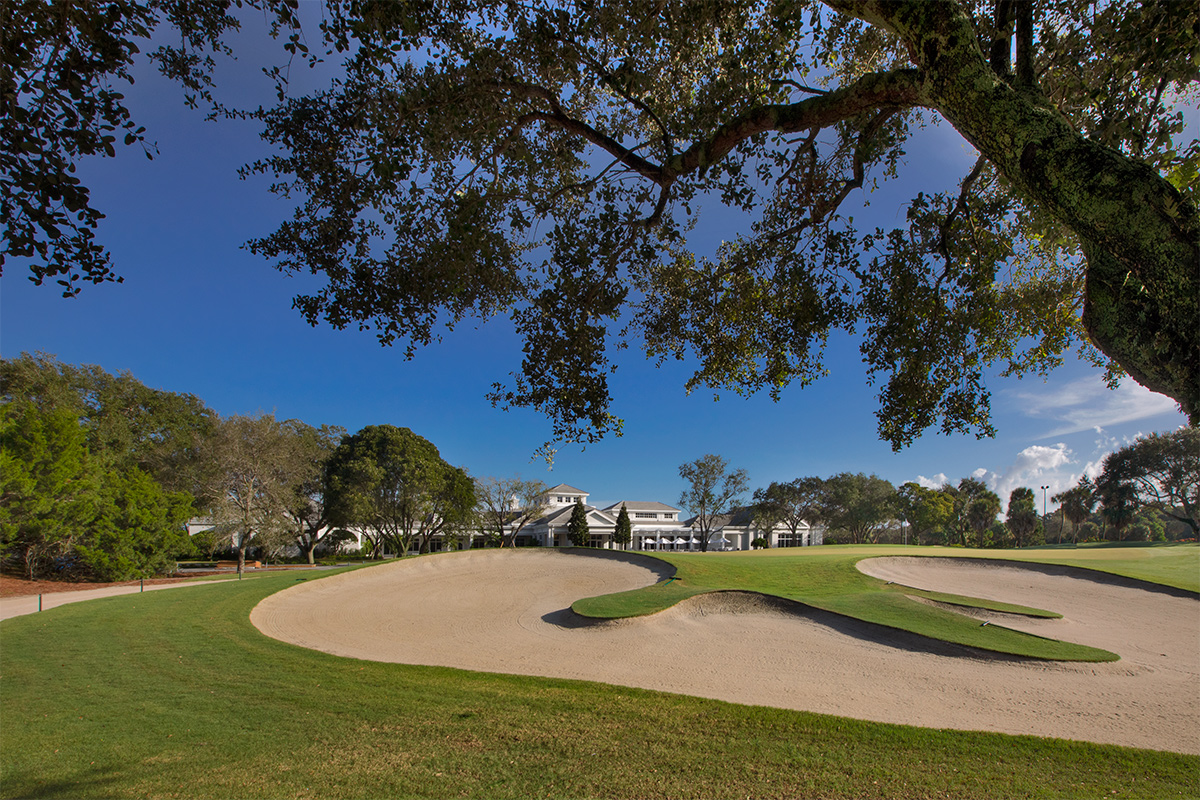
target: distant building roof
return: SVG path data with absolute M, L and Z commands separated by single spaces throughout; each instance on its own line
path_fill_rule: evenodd
M 589 493 L 566 484 L 559 484 L 546 490 L 546 494 L 558 493 L 559 494 L 567 494 L 588 495 Z
M 660 502 L 652 501 L 620 501 L 605 508 L 604 511 L 612 513 L 619 513 L 621 506 L 625 505 L 628 511 L 657 511 L 674 512 L 679 513 L 679 509 Z
M 569 506 L 554 510 L 534 522 L 534 526 L 547 525 L 566 525 L 573 513 L 573 508 Z M 603 511 L 591 506 L 585 506 L 587 516 L 597 518 L 603 525 L 615 525 L 615 519 Z
M 730 514 L 725 514 L 715 515 L 711 517 L 711 530 L 716 531 L 727 526 L 745 526 L 753 523 L 753 515 L 751 509 L 747 508 L 736 509 Z M 694 526 L 698 518 L 694 516 L 685 521 L 685 525 Z

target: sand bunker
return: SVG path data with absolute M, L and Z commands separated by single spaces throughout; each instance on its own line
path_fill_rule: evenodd
M 901 558 L 874 559 L 859 565 L 866 573 L 903 584 L 1045 608 L 1065 615 L 1061 620 L 1032 620 L 995 613 L 982 618 L 1034 633 L 1100 647 L 1121 654 L 1122 661 L 1103 664 L 1065 664 L 1002 659 L 749 594 L 722 593 L 700 597 L 651 617 L 589 625 L 568 610 L 578 598 L 647 586 L 665 577 L 661 563 L 631 554 L 531 549 L 471 551 L 408 560 L 302 584 L 268 597 L 251 612 L 254 625 L 271 637 L 334 654 L 364 659 L 605 682 L 732 701 L 930 727 L 1031 734 L 1200 754 L 1200 601 L 1128 585 L 1114 585 L 1065 573 L 957 560 Z

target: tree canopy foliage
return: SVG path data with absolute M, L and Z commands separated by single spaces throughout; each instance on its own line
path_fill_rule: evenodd
M 898 515 L 911 526 L 913 544 L 920 544 L 922 535 L 941 530 L 950 521 L 953 511 L 953 498 L 948 492 L 923 486 L 914 482 L 907 482 L 897 489 L 896 504 Z
M 214 436 L 208 442 L 212 477 L 202 504 L 211 516 L 217 531 L 227 537 L 237 555 L 239 575 L 244 568 L 247 549 L 253 545 L 272 551 L 295 542 L 296 520 L 291 516 L 301 504 L 299 492 L 312 472 L 312 452 L 298 433 L 294 421 L 278 421 L 273 414 L 260 413 L 255 415 L 233 415 L 221 421 Z
M 488 477 L 476 480 L 475 492 L 478 504 L 479 527 L 487 540 L 502 547 L 515 545 L 516 538 L 527 524 L 543 516 L 548 508 L 545 494 L 548 487 L 540 480 L 526 480 L 515 476 L 511 478 Z
M 824 481 L 814 477 L 796 479 L 790 482 L 773 482 L 767 487 L 754 491 L 752 513 L 756 527 L 769 532 L 781 523 L 786 527 L 795 542 L 800 535 L 801 528 L 814 525 L 820 521 L 825 489 Z
M 840 473 L 825 480 L 820 517 L 829 530 L 845 532 L 851 544 L 876 543 L 880 535 L 896 517 L 896 490 L 890 482 L 876 475 L 867 475 L 863 473 Z
M 1149 506 L 1189 527 L 1194 537 L 1200 533 L 1200 429 L 1187 428 L 1168 434 L 1151 434 L 1109 455 L 1104 461 L 1101 474 L 1097 477 L 1095 490 L 1110 520 L 1120 528 L 1132 521 L 1138 507 Z
M 700 535 L 702 551 L 707 552 L 716 517 L 733 511 L 748 488 L 748 474 L 741 468 L 731 469 L 727 460 L 720 455 L 707 454 L 694 461 L 679 466 L 679 476 L 689 484 L 681 494 L 680 505 L 694 513 L 693 529 Z
M 1098 501 L 1094 486 L 1090 478 L 1084 474 L 1076 485 L 1055 495 L 1052 499 L 1056 502 L 1061 504 L 1061 511 L 1064 517 L 1072 522 L 1073 542 L 1078 535 L 1078 527 L 1087 520 Z
M 193 397 L 149 389 L 127 374 L 113 376 L 96 367 L 76 367 L 59 363 L 49 355 L 0 360 L 0 558 L 19 563 L 26 577 L 83 577 L 109 581 L 149 577 L 173 567 L 175 558 L 192 550 L 184 527 L 193 509 L 193 494 L 171 487 L 190 486 L 200 470 L 196 450 L 212 423 L 212 413 Z
M 200 494 L 205 480 L 205 462 L 200 447 L 213 434 L 219 416 L 194 395 L 163 391 L 145 386 L 127 371 L 114 375 L 97 366 L 65 364 L 46 353 L 22 354 L 15 358 L 0 360 L 0 402 L 32 405 L 45 411 L 61 408 L 77 418 L 84 432 L 89 453 L 115 469 L 140 468 L 168 490 Z
M 927 430 L 991 432 L 986 372 L 1045 372 L 1070 348 L 1090 341 L 1119 370 L 1178 401 L 1194 422 L 1200 414 L 1200 214 L 1200 147 L 1183 135 L 1183 110 L 1196 104 L 1200 14 L 1194 4 L 1160 0 L 981 2 L 962 0 L 689 0 L 594 2 L 425 0 L 408 3 L 327 1 L 318 25 L 303 29 L 290 0 L 246 0 L 266 17 L 290 59 L 342 59 L 339 77 L 308 95 L 293 94 L 279 68 L 280 104 L 255 112 L 279 154 L 247 167 L 274 176 L 277 191 L 300 200 L 294 218 L 250 244 L 285 272 L 313 272 L 325 283 L 295 304 L 310 321 L 375 328 L 381 340 L 419 347 L 465 319 L 509 315 L 526 342 L 523 366 L 493 398 L 546 411 L 559 438 L 588 440 L 620 427 L 610 409 L 611 346 L 636 341 L 652 359 L 693 357 L 698 365 L 688 385 L 777 393 L 823 375 L 823 346 L 837 330 L 858 332 L 872 382 L 879 384 L 879 432 L 897 448 Z M 93 238 L 100 214 L 72 172 L 77 161 L 145 140 L 114 88 L 159 24 L 175 26 L 180 42 L 149 55 L 164 73 L 183 81 L 189 101 L 212 100 L 211 60 L 239 19 L 228 3 L 27 1 L 4 4 L 3 208 L 5 253 L 29 261 L 35 279 L 57 278 L 71 294 L 81 281 L 113 278 L 107 255 Z M 847 201 L 904 174 L 907 142 L 937 124 L 951 124 L 980 155 L 955 186 L 920 189 L 893 230 L 864 226 L 848 212 Z M 749 214 L 750 224 L 710 256 L 688 243 L 705 203 L 715 200 Z
M 408 429 L 389 425 L 370 425 L 341 441 L 326 463 L 325 500 L 329 520 L 336 526 L 353 526 L 363 531 L 371 541 L 376 558 L 382 556 L 386 548 L 399 555 L 405 555 L 415 544 L 426 553 L 433 535 L 460 519 L 472 515 L 476 502 L 475 487 L 466 472 L 445 462 L 432 443 Z
M 288 420 L 282 423 L 294 438 L 293 455 L 298 463 L 287 505 L 286 513 L 292 523 L 292 539 L 302 555 L 312 564 L 316 548 L 340 533 L 331 526 L 324 501 L 325 465 L 334 450 L 346 433 L 343 427 L 326 425 L 316 428 L 299 420 Z
M 1037 529 L 1038 517 L 1036 510 L 1036 498 L 1033 490 L 1027 487 L 1019 487 L 1011 491 L 1006 514 L 1006 523 L 1008 530 L 1014 538 L 1016 547 L 1021 547 L 1029 543 L 1028 537 Z

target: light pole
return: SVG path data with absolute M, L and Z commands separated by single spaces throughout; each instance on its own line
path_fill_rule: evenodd
M 1043 485 L 1039 488 L 1041 488 L 1043 492 L 1043 525 L 1045 525 L 1045 521 L 1047 512 L 1047 491 L 1049 487 L 1048 485 Z

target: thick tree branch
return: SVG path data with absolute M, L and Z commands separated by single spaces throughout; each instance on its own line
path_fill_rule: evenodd
M 517 82 L 494 83 L 494 88 L 511 96 L 544 101 L 550 108 L 549 112 L 536 111 L 524 114 L 517 121 L 516 125 L 518 129 L 536 121 L 547 123 L 577 135 L 607 152 L 631 170 L 659 185 L 664 185 L 661 168 L 638 155 L 632 150 L 581 120 L 573 118 L 564 111 L 557 95 L 543 87 Z
M 694 144 L 682 153 L 668 160 L 663 167 L 664 175 L 671 180 L 718 162 L 743 141 L 765 132 L 792 133 L 830 126 L 868 111 L 922 105 L 922 81 L 917 70 L 898 70 L 890 72 L 866 75 L 847 87 L 792 104 L 773 104 L 755 108 L 719 128 L 707 139 Z
M 615 76 L 606 69 L 602 63 L 582 46 L 572 39 L 568 38 L 564 40 L 573 47 L 580 55 L 582 59 L 600 78 L 605 85 L 639 111 L 651 119 L 660 132 L 663 146 L 665 154 L 673 154 L 673 141 L 668 129 L 659 116 L 648 105 L 628 91 Z
M 1175 398 L 1194 423 L 1200 423 L 1200 263 L 1200 214 L 1191 202 L 1154 170 L 1080 134 L 1062 115 L 1039 98 L 1011 86 L 991 69 L 979 48 L 972 21 L 959 3 L 947 0 L 825 0 L 832 7 L 888 29 L 904 39 L 924 77 L 924 104 L 937 109 L 1012 185 L 1078 235 L 1088 263 L 1083 321 L 1094 344 L 1146 387 Z
M 592 126 L 565 113 L 555 95 L 544 88 L 522 84 L 506 84 L 496 86 L 513 94 L 546 101 L 550 107 L 550 112 L 537 111 L 524 114 L 518 121 L 518 126 L 540 121 L 573 133 L 604 150 L 633 171 L 662 187 L 668 187 L 678 178 L 718 162 L 741 143 L 756 135 L 767 132 L 791 133 L 827 127 L 866 112 L 879 109 L 892 110 L 921 104 L 921 79 L 914 69 L 867 75 L 845 88 L 792 104 L 772 104 L 754 108 L 732 121 L 719 127 L 712 136 L 691 146 L 684 152 L 672 157 L 659 167 Z
M 1016 19 L 1016 51 L 1015 55 L 1016 85 L 1020 90 L 1037 92 L 1036 70 L 1034 64 L 1035 49 L 1034 44 L 1033 0 L 1022 0 L 1015 3 Z
M 990 66 L 993 72 L 1000 76 L 1005 76 L 1009 74 L 1011 69 L 1011 48 L 1013 29 L 1013 12 L 1014 0 L 996 0 L 994 14 L 994 22 L 996 33 L 991 44 L 990 53 Z

